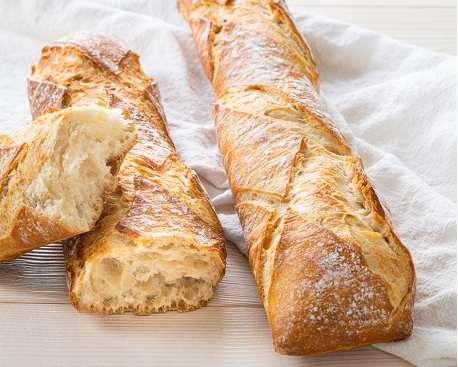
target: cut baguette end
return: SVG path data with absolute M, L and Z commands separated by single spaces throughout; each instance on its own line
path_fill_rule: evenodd
M 133 254 L 117 256 L 104 256 L 91 263 L 86 263 L 85 270 L 75 282 L 78 287 L 72 292 L 73 304 L 77 310 L 104 314 L 121 313 L 130 311 L 138 315 L 145 315 L 156 312 L 163 312 L 171 310 L 188 311 L 205 306 L 208 300 L 213 297 L 213 287 L 217 282 L 213 275 L 220 273 L 216 257 L 202 256 L 197 252 L 188 251 L 184 258 L 178 260 L 178 256 L 173 260 L 175 254 L 179 254 L 188 249 L 186 245 L 170 244 L 173 248 L 164 250 L 159 247 L 152 249 L 138 247 Z
M 102 314 L 110 314 L 132 312 L 138 315 L 145 315 L 156 312 L 163 312 L 171 310 L 188 311 L 203 307 L 213 296 L 213 288 L 223 278 L 225 266 L 218 252 L 199 249 L 193 240 L 182 236 L 164 236 L 159 234 L 145 241 L 135 240 L 119 233 L 114 227 L 117 215 L 103 217 L 97 224 L 97 230 L 71 239 L 65 244 L 70 295 L 73 306 L 80 312 L 92 312 Z M 83 261 L 79 260 L 72 249 L 78 249 L 83 242 L 85 249 L 98 249 Z M 96 237 L 95 232 L 102 234 Z

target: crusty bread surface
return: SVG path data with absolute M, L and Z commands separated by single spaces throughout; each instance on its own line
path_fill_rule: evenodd
M 103 201 L 116 186 L 116 174 L 126 153 L 135 143 L 137 135 L 132 121 L 125 118 L 119 109 L 111 110 L 98 106 L 76 107 L 60 111 L 50 111 L 21 128 L 4 135 L 0 135 L 0 262 L 11 260 L 32 249 L 88 231 L 94 226 L 103 210 Z M 105 134 L 109 130 L 111 134 Z
M 412 316 L 415 293 L 415 272 L 410 253 L 395 233 L 388 208 L 380 201 L 359 157 L 354 155 L 319 97 L 319 76 L 310 49 L 296 28 L 284 2 L 280 0 L 193 0 L 178 0 L 178 7 L 190 26 L 202 65 L 213 86 L 217 100 L 213 110 L 218 143 L 233 194 L 237 203 L 236 207 L 245 235 L 248 256 L 260 297 L 267 314 L 275 349 L 278 353 L 293 355 L 312 355 L 405 338 L 411 334 L 413 326 Z
M 123 108 L 129 111 L 138 132 L 138 141 L 125 158 L 119 172 L 119 184 L 106 201 L 102 216 L 92 231 L 67 240 L 64 245 L 70 299 L 76 310 L 108 314 L 130 311 L 140 315 L 171 310 L 188 311 L 204 306 L 213 295 L 213 288 L 224 276 L 226 255 L 222 228 L 208 197 L 196 174 L 180 160 L 169 137 L 157 83 L 143 73 L 137 55 L 115 36 L 92 32 L 72 34 L 46 46 L 28 81 L 29 98 L 32 114 L 38 114 L 44 108 L 77 106 L 99 103 L 111 108 Z

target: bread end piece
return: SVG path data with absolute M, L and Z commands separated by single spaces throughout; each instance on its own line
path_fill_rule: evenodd
M 124 119 L 122 110 L 111 110 L 98 106 L 76 107 L 46 114 L 22 128 L 0 137 L 0 151 L 5 152 L 0 159 L 0 219 L 0 262 L 11 260 L 35 248 L 85 232 L 92 228 L 103 210 L 103 201 L 116 186 L 116 176 L 124 156 L 135 143 L 137 135 L 132 121 Z
M 191 236 L 182 235 L 181 231 L 171 232 L 167 235 L 159 231 L 156 235 L 140 238 L 122 233 L 115 228 L 125 214 L 121 209 L 102 218 L 93 231 L 73 238 L 65 242 L 64 249 L 67 262 L 67 277 L 71 303 L 80 312 L 92 312 L 102 314 L 112 314 L 130 312 L 141 315 L 172 310 L 189 311 L 205 306 L 208 300 L 213 297 L 213 287 L 217 285 L 224 275 L 226 255 L 223 242 L 220 247 L 204 248 Z
M 272 278 L 268 292 L 266 309 L 271 330 L 275 351 L 282 354 L 306 356 L 343 350 L 365 345 L 402 339 L 411 335 L 413 328 L 413 307 L 415 295 L 415 282 L 411 281 L 405 286 L 409 288 L 399 304 L 393 303 L 389 295 L 392 287 L 383 276 L 371 269 L 361 248 L 354 241 L 341 239 L 332 232 L 288 209 L 286 214 L 282 234 L 276 247 L 272 267 Z M 414 271 L 409 252 L 404 248 L 399 248 L 410 260 L 406 265 L 405 273 L 410 272 L 414 277 Z M 305 343 L 304 338 L 311 341 Z

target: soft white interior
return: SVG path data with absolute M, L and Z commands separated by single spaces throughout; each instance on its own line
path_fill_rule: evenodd
M 102 196 L 113 182 L 114 178 L 110 171 L 109 162 L 123 155 L 132 145 L 136 135 L 132 130 L 130 121 L 124 120 L 120 110 L 110 110 L 96 106 L 90 107 L 74 107 L 64 116 L 56 133 L 56 139 L 51 139 L 48 148 L 48 158 L 41 166 L 39 172 L 24 189 L 25 195 L 34 206 L 36 210 L 51 218 L 76 231 L 88 231 L 100 214 L 102 209 Z
M 187 310 L 199 307 L 213 296 L 213 287 L 218 283 L 221 270 L 221 265 L 216 255 L 207 251 L 199 251 L 184 239 L 164 238 L 152 238 L 149 243 L 133 243 L 122 252 L 110 251 L 108 256 L 102 256 L 92 261 L 86 262 L 85 267 L 79 275 L 75 291 L 81 307 L 91 310 L 98 308 L 98 312 L 107 313 L 129 311 L 133 311 L 139 314 L 146 314 L 156 311 L 165 311 L 169 309 Z M 111 246 L 116 247 L 116 243 L 111 242 Z

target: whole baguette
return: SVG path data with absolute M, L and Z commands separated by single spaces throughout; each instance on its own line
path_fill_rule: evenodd
M 268 317 L 275 350 L 280 353 L 292 355 L 311 355 L 404 338 L 411 334 L 413 326 L 412 316 L 415 292 L 415 271 L 410 254 L 395 233 L 388 209 L 382 204 L 365 172 L 360 157 L 355 156 L 318 96 L 319 77 L 310 49 L 296 28 L 283 0 L 204 1 L 178 0 L 178 7 L 190 26 L 203 67 L 213 86 L 217 100 L 213 110 L 218 143 L 233 194 L 237 203 L 236 208 L 244 231 L 250 264 Z
M 103 313 L 120 313 L 127 311 L 142 314 L 172 310 L 188 311 L 204 306 L 213 295 L 213 288 L 224 276 L 226 255 L 223 231 L 215 212 L 196 174 L 180 160 L 168 135 L 165 117 L 156 82 L 143 73 L 137 56 L 116 36 L 92 32 L 72 34 L 46 46 L 28 81 L 29 98 L 32 114 L 36 115 L 44 108 L 52 106 L 63 107 L 100 103 L 112 108 L 124 108 L 128 110 L 138 131 L 138 142 L 126 156 L 119 172 L 119 184 L 107 201 L 101 218 L 94 229 L 88 233 L 69 239 L 64 245 L 70 298 L 76 310 Z
M 21 128 L 0 136 L 0 262 L 14 259 L 31 250 L 88 231 L 93 228 L 103 209 L 103 202 L 116 185 L 116 176 L 123 158 L 136 141 L 136 134 L 133 122 L 125 118 L 121 110 L 111 110 L 98 106 L 76 107 L 61 111 L 52 110 Z M 106 130 L 112 130 L 112 135 L 106 135 Z

